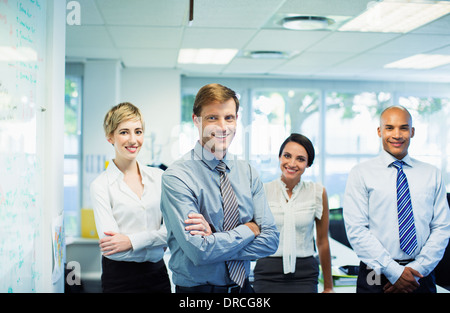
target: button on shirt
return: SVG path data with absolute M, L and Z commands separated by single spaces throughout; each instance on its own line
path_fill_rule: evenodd
M 117 167 L 114 162 L 110 160 L 108 168 L 94 180 L 90 187 L 96 226 L 99 237 L 103 239 L 105 231 L 111 231 L 127 235 L 132 243 L 132 249 L 105 257 L 117 261 L 156 262 L 162 259 L 164 254 L 164 249 L 167 245 L 167 232 L 162 220 L 160 208 L 161 177 L 163 172 L 161 169 L 143 166 L 138 162 L 144 188 L 141 198 L 136 195 L 123 180 L 124 175 Z
M 244 260 L 247 276 L 250 271 L 250 261 L 273 254 L 277 250 L 279 234 L 277 230 L 264 193 L 263 185 L 256 172 L 247 162 L 237 159 L 229 154 L 223 160 L 227 166 L 227 173 L 232 187 L 236 195 L 239 207 L 239 226 L 229 231 L 223 231 L 223 207 L 220 189 L 220 174 L 215 168 L 219 162 L 210 152 L 206 150 L 197 142 L 194 148 L 181 159 L 172 164 L 164 173 L 162 179 L 162 187 L 161 206 L 168 233 L 168 242 L 171 254 L 169 266 L 172 271 L 172 279 L 175 285 L 189 287 L 206 284 L 222 286 L 234 284 L 229 277 L 225 261 L 232 260 Z M 185 228 L 185 221 L 191 212 L 202 214 L 211 226 L 213 234 L 209 236 L 191 235 Z M 253 220 L 260 227 L 261 233 L 256 238 L 251 230 L 244 224 Z
M 391 155 L 383 150 L 378 157 L 355 166 L 349 174 L 345 193 L 343 209 L 345 224 L 349 241 L 360 259 L 379 274 L 380 272 L 386 276 L 391 283 L 395 283 L 402 273 L 404 268 L 393 260 L 415 259 L 407 265 L 425 276 L 429 275 L 443 256 L 450 234 L 450 217 L 445 188 L 440 171 L 431 165 L 406 156 L 403 160 L 406 164 L 402 166 L 409 185 L 418 243 L 418 247 L 411 257 L 401 250 L 399 240 L 399 234 L 397 210 L 397 195 L 396 188 L 397 170 L 392 164 L 396 159 Z

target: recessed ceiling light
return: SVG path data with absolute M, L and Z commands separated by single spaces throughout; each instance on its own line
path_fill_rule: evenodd
M 435 55 L 419 54 L 413 56 L 402 59 L 388 64 L 383 67 L 386 68 L 409 69 L 429 69 L 444 65 L 450 63 L 450 55 Z
M 422 1 L 422 2 L 406 0 L 386 0 L 379 2 L 369 2 L 368 8 L 363 13 L 342 26 L 339 31 L 383 32 L 405 33 L 432 21 L 446 14 L 450 13 L 450 5 L 449 1 Z
M 249 51 L 245 53 L 245 56 L 255 59 L 283 59 L 288 57 L 288 53 L 280 51 L 270 51 L 261 50 L 257 51 Z
M 237 49 L 181 49 L 178 58 L 178 63 L 183 64 L 228 64 L 234 57 L 238 51 Z
M 332 19 L 320 16 L 289 16 L 282 19 L 281 24 L 284 28 L 295 30 L 311 30 L 326 29 L 328 26 L 333 24 L 335 22 Z

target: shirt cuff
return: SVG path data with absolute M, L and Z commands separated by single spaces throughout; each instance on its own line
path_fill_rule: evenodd
M 234 230 L 238 232 L 242 238 L 245 245 L 251 242 L 255 237 L 255 235 L 251 229 L 247 226 L 243 224 L 238 226 L 234 229 Z
M 420 263 L 416 260 L 406 265 L 406 266 L 410 267 L 417 271 L 422 275 L 424 276 L 424 277 L 429 275 L 429 272 L 425 270 L 425 269 L 422 265 L 418 264 Z
M 143 236 L 139 234 L 130 234 L 128 236 L 130 240 L 132 245 L 132 249 L 136 251 L 137 250 L 144 248 L 147 244 L 147 240 L 146 236 Z
M 404 267 L 399 264 L 394 260 L 391 260 L 388 264 L 383 271 L 383 273 L 392 285 L 393 284 L 399 279 L 399 278 L 403 272 L 404 268 Z

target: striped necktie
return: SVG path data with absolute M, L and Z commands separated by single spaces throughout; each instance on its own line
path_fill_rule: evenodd
M 229 181 L 228 176 L 226 172 L 226 164 L 221 160 L 216 167 L 220 174 L 220 188 L 222 196 L 223 201 L 224 221 L 224 230 L 227 231 L 233 229 L 239 225 L 239 215 L 237 199 Z M 226 261 L 230 277 L 232 280 L 242 287 L 244 283 L 246 277 L 246 273 L 243 261 L 239 260 Z
M 412 208 L 409 188 L 408 183 L 406 176 L 403 171 L 403 167 L 404 161 L 396 161 L 391 164 L 397 168 L 397 205 L 398 213 L 399 231 L 400 247 L 403 251 L 409 255 L 411 255 L 417 247 L 416 231 L 415 229 L 413 212 Z

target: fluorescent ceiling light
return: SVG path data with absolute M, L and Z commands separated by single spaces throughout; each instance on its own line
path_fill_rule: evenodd
M 444 15 L 450 13 L 450 5 L 449 1 L 425 1 L 401 0 L 385 0 L 381 2 L 370 2 L 367 10 L 363 13 L 342 26 L 339 31 L 382 32 L 405 33 L 430 22 Z
M 237 49 L 181 49 L 178 58 L 178 63 L 183 64 L 228 64 L 234 57 L 238 51 Z
M 395 62 L 390 63 L 384 66 L 384 68 L 410 69 L 429 69 L 437 67 L 446 64 L 450 64 L 450 55 L 436 55 L 418 54 L 413 56 L 399 60 Z

